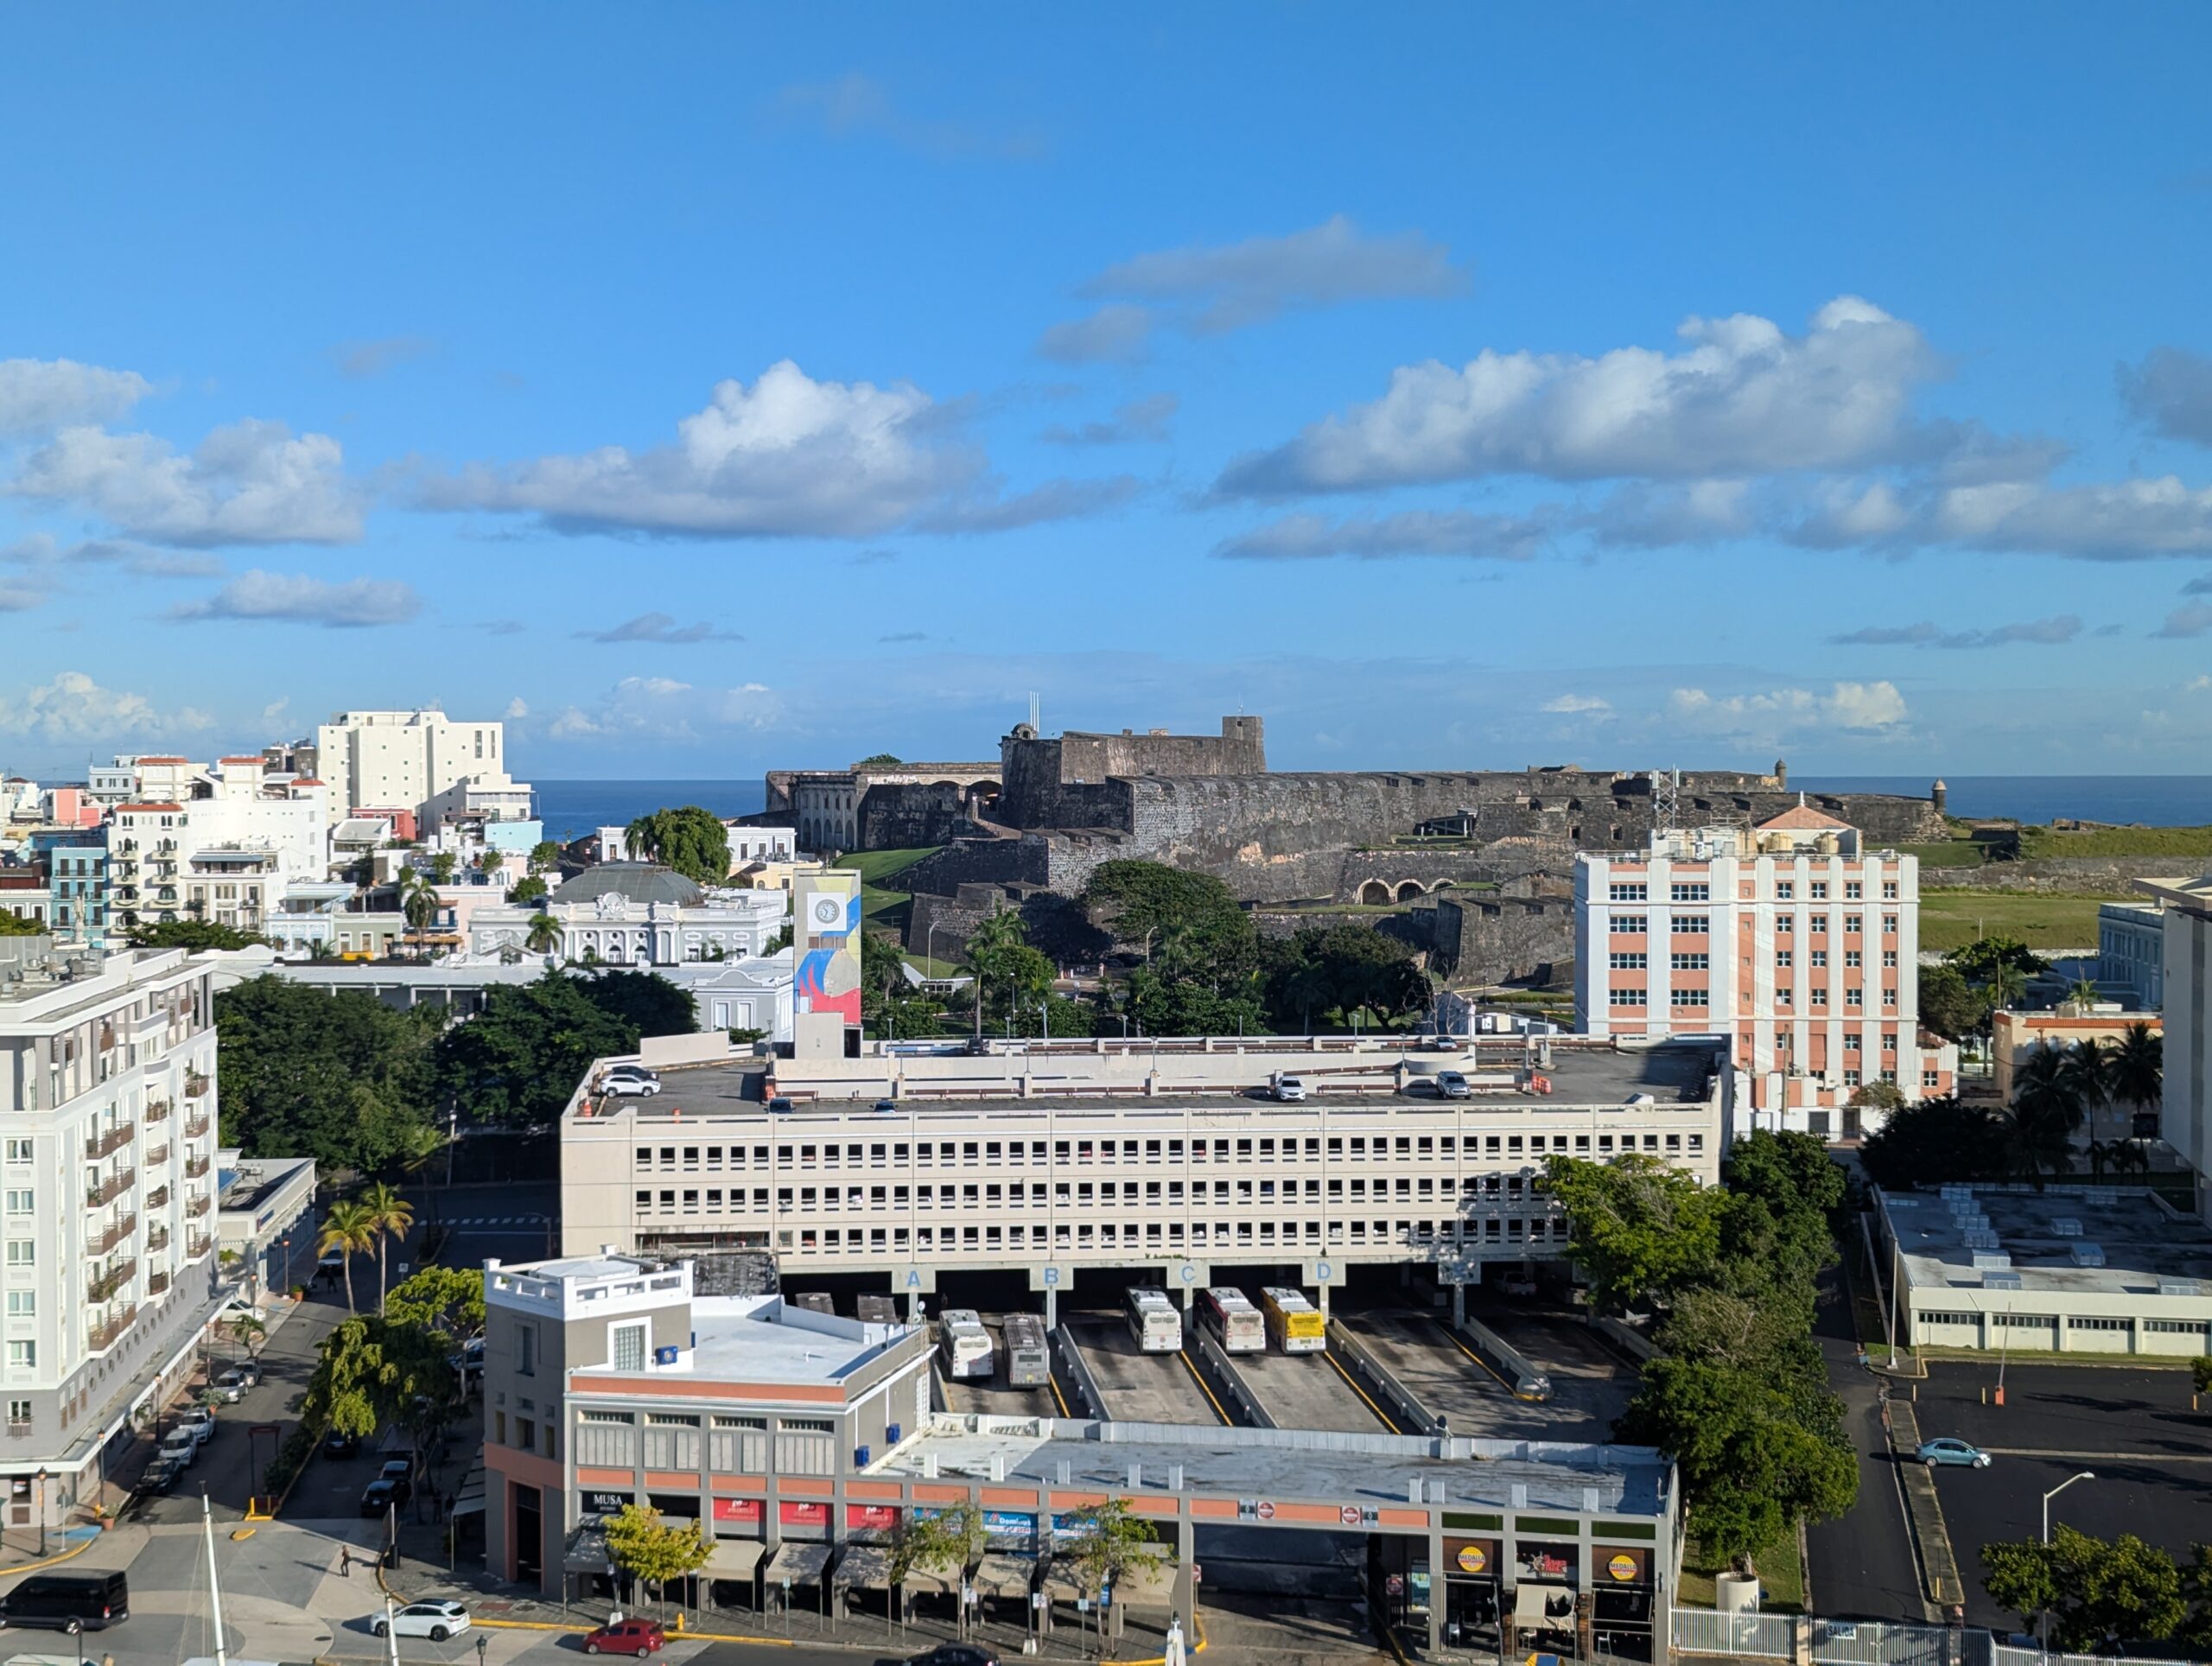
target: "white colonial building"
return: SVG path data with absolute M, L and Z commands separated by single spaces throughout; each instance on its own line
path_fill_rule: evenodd
M 603 862 L 562 885 L 540 905 L 505 905 L 476 909 L 467 926 L 470 953 L 493 956 L 541 953 L 581 962 L 647 967 L 758 957 L 789 920 L 791 897 L 785 891 L 708 890 L 671 868 L 645 863 Z M 533 921 L 541 912 L 554 920 L 558 940 L 534 950 L 529 941 Z

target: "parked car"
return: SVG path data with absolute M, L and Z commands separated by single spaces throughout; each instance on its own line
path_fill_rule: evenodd
M 211 1391 L 230 1403 L 238 1402 L 250 1385 L 244 1371 L 234 1366 L 224 1370 L 216 1375 L 211 1385 Z
M 163 1439 L 158 1450 L 158 1456 L 180 1469 L 188 1467 L 197 1461 L 202 1442 L 190 1428 L 180 1427 L 172 1429 Z
M 324 1457 L 334 1459 L 343 1459 L 355 1455 L 359 1448 L 359 1437 L 332 1428 L 326 1435 L 321 1448 Z
M 1916 1453 L 1919 1461 L 1932 1468 L 1938 1466 L 1970 1466 L 1977 1469 L 1989 1467 L 1991 1461 L 1990 1454 L 1956 1437 L 1938 1437 L 1923 1442 Z
M 42 1574 L 32 1576 L 0 1599 L 0 1626 L 51 1629 L 74 1636 L 85 1630 L 101 1630 L 127 1619 L 130 1614 L 127 1576 L 120 1572 L 83 1574 Z
M 194 1439 L 203 1445 L 213 1438 L 218 1428 L 217 1419 L 212 1408 L 203 1406 L 196 1406 L 183 1409 L 177 1415 L 175 1428 L 191 1430 Z
M 410 1485 L 415 1466 L 412 1455 L 401 1455 L 388 1459 L 380 1468 L 378 1479 L 406 1482 Z
M 261 1362 L 254 1358 L 241 1362 L 234 1368 L 240 1375 L 247 1387 L 257 1386 L 264 1379 L 264 1372 Z
M 899 1107 L 894 1098 L 880 1098 L 874 1103 L 874 1110 L 876 1114 L 897 1114 Z
M 170 1492 L 182 1472 L 182 1466 L 164 1456 L 157 1456 L 149 1466 L 142 1476 L 140 1485 L 143 1490 L 164 1494 Z
M 586 1655 L 613 1654 L 644 1657 L 664 1649 L 667 1639 L 661 1626 L 650 1619 L 629 1618 L 602 1626 L 587 1634 L 582 1646 Z
M 1460 1071 L 1440 1071 L 1434 1079 L 1439 1095 L 1449 1098 L 1463 1098 L 1470 1097 L 1471 1090 L 1464 1074 Z
M 767 1109 L 771 1114 L 784 1115 L 792 1114 L 794 1109 L 793 1102 L 789 1097 L 777 1096 L 770 1099 Z
M 1306 1088 L 1301 1078 L 1295 1075 L 1278 1073 L 1272 1080 L 1269 1091 L 1272 1098 L 1279 1102 L 1303 1102 L 1306 1097 Z
M 976 1644 L 944 1644 L 910 1658 L 908 1666 L 1001 1666 L 999 1656 L 987 1648 Z
M 380 1478 L 367 1484 L 359 1501 L 359 1512 L 364 1517 L 372 1517 L 383 1515 L 389 1508 L 405 1504 L 411 1495 L 411 1485 L 407 1480 Z
M 1525 1271 L 1506 1273 L 1502 1275 L 1500 1287 L 1503 1294 L 1510 1297 L 1526 1299 L 1534 1297 L 1536 1293 L 1536 1285 L 1533 1275 Z
M 448 1599 L 411 1603 L 392 1612 L 389 1623 L 381 1613 L 372 1619 L 371 1629 L 378 1638 L 391 1635 L 426 1638 L 438 1644 L 470 1629 L 473 1623 L 468 1611 L 460 1603 Z

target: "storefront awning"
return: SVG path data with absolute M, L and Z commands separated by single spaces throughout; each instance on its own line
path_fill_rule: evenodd
M 1036 1562 L 1034 1556 L 1017 1553 L 993 1552 L 984 1555 L 971 1581 L 982 1597 L 1005 1599 L 1027 1597 L 1033 1586 Z
M 595 1525 L 579 1526 L 570 1534 L 564 1550 L 563 1565 L 565 1571 L 613 1575 L 617 1573 L 607 1550 L 603 1531 Z
M 708 1577 L 729 1580 L 751 1578 L 766 1550 L 765 1544 L 756 1540 L 737 1539 L 716 1539 L 713 1542 L 709 1559 L 702 1571 Z
M 824 1543 L 785 1542 L 778 1546 L 766 1570 L 766 1580 L 772 1586 L 787 1582 L 794 1587 L 819 1583 L 830 1560 L 831 1547 Z
M 863 1589 L 887 1589 L 891 1581 L 891 1557 L 887 1548 L 878 1544 L 848 1543 L 839 1559 L 834 1580 L 838 1586 Z
M 1163 1556 L 1156 1567 L 1146 1572 L 1127 1571 L 1113 1589 L 1113 1600 L 1119 1605 L 1152 1606 L 1172 1601 L 1178 1569 L 1172 1557 Z M 1096 1596 L 1096 1591 L 1082 1587 L 1073 1563 L 1057 1559 L 1047 1569 L 1042 1588 L 1051 1596 L 1065 1599 Z
M 1525 1581 L 1516 1587 L 1514 1612 L 1516 1626 L 1525 1629 L 1549 1630 L 1572 1632 L 1574 1628 L 1573 1589 L 1562 1585 L 1541 1584 Z

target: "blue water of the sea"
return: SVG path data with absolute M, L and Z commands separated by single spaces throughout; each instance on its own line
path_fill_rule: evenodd
M 639 817 L 661 809 L 697 804 L 724 818 L 759 812 L 765 805 L 766 784 L 756 779 L 748 780 L 542 780 L 535 783 L 538 808 L 547 837 L 564 843 L 605 826 L 623 826 Z
M 2026 823 L 2047 823 L 2058 817 L 2118 823 L 2139 823 L 2153 825 L 2212 825 L 2212 776 L 1975 776 L 1946 775 L 1948 813 L 1965 817 L 2013 818 Z M 1888 792 L 1927 797 L 1932 776 L 1823 776 L 1790 781 L 1808 790 Z

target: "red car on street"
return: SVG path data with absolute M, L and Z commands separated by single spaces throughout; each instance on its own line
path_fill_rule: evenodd
M 627 1618 L 601 1627 L 585 1636 L 582 1650 L 588 1655 L 613 1654 L 644 1657 L 664 1650 L 667 1637 L 659 1624 L 647 1619 Z

